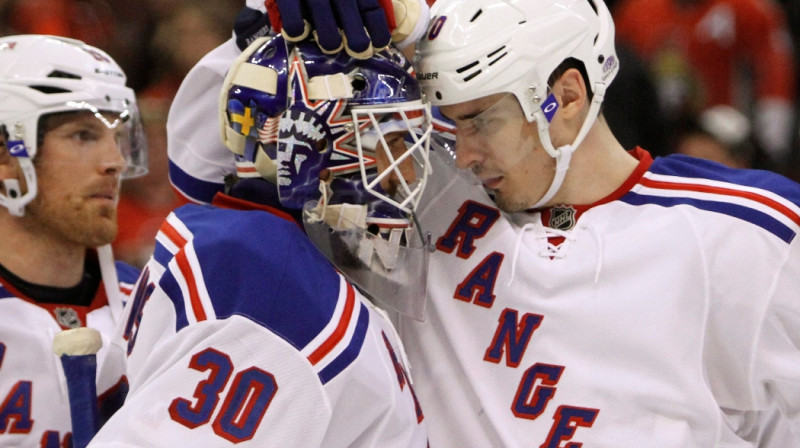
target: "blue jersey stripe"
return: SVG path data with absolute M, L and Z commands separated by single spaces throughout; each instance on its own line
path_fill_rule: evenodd
M 168 262 L 172 259 L 173 255 L 164 245 L 157 241 L 156 242 L 153 255 L 153 259 L 159 264 L 165 268 L 166 268 Z
M 361 303 L 358 321 L 354 333 L 346 349 L 341 352 L 335 359 L 319 372 L 319 376 L 322 383 L 325 384 L 335 377 L 351 364 L 358 356 L 363 345 L 369 324 L 369 312 L 365 305 Z
M 183 299 L 183 294 L 177 281 L 171 271 L 167 270 L 159 280 L 159 285 L 158 285 L 171 300 L 174 307 L 176 317 L 175 328 L 176 332 L 189 325 L 188 319 L 186 314 L 185 303 Z
M 703 185 L 705 180 L 723 183 L 727 185 L 718 188 L 746 191 L 750 188 L 766 191 L 784 199 L 788 202 L 800 207 L 800 185 L 789 179 L 772 172 L 746 169 L 735 169 L 707 160 L 677 154 L 656 158 L 648 169 L 649 173 L 674 177 L 667 182 L 681 183 L 681 179 L 686 179 L 690 184 L 692 180 Z M 680 204 L 689 205 L 700 209 L 723 214 L 748 222 L 762 228 L 788 243 L 792 241 L 796 234 L 796 229 L 780 221 L 776 217 L 746 205 L 732 203 L 733 196 L 729 196 L 721 189 L 717 200 L 709 198 L 669 197 L 648 194 L 644 192 L 628 192 L 620 200 L 633 205 L 654 204 L 669 207 Z M 666 185 L 663 190 L 681 194 L 679 188 L 671 189 Z M 718 187 L 708 184 L 711 190 Z M 776 208 L 776 213 L 786 214 Z M 759 201 L 768 206 L 769 202 Z M 786 219 L 797 219 L 790 216 Z
M 224 183 L 220 183 L 205 181 L 197 178 L 187 173 L 171 160 L 169 162 L 169 177 L 172 185 L 190 199 L 205 203 L 210 203 L 217 192 L 224 192 Z
M 672 197 L 652 196 L 629 192 L 619 200 L 632 205 L 654 204 L 666 207 L 671 207 L 677 205 L 689 205 L 704 210 L 720 213 L 749 222 L 758 226 L 773 234 L 785 242 L 790 243 L 796 235 L 792 229 L 769 215 L 752 208 L 732 203 L 697 199 L 684 197 Z

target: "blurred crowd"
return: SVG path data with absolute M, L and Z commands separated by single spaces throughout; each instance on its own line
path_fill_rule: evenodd
M 605 0 L 615 18 L 621 73 L 606 95 L 604 113 L 618 139 L 629 148 L 640 145 L 656 156 L 676 152 L 712 159 L 731 166 L 767 169 L 800 180 L 800 0 Z M 230 37 L 233 20 L 245 2 L 238 0 L 143 0 L 136 2 L 117 0 L 0 0 L 0 35 L 36 33 L 74 37 L 108 51 L 128 73 L 129 84 L 137 92 L 150 147 L 150 173 L 145 177 L 125 182 L 119 211 L 120 233 L 114 246 L 117 257 L 140 267 L 152 251 L 154 236 L 162 220 L 179 202 L 168 181 L 165 127 L 168 109 L 182 78 L 203 55 Z

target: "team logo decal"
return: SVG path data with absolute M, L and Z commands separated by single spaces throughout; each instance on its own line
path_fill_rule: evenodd
M 544 103 L 543 103 L 541 107 L 544 114 L 548 122 L 551 122 L 558 108 L 558 103 L 555 95 L 551 93 L 546 99 Z
M 70 308 L 66 308 L 58 307 L 60 308 L 55 308 L 54 313 L 57 321 L 62 327 L 71 328 L 77 328 L 82 326 L 80 318 L 78 314 L 74 309 Z
M 8 150 L 10 155 L 14 157 L 26 157 L 24 158 L 30 157 L 29 152 L 28 154 L 27 148 L 21 140 L 9 140 L 8 145 Z
M 603 72 L 603 80 L 606 80 L 610 74 L 615 72 L 617 70 L 619 63 L 614 55 L 610 55 L 604 62 L 602 70 Z
M 437 16 L 432 19 L 429 28 L 427 35 L 427 40 L 434 40 L 440 33 L 447 19 L 447 16 Z
M 559 206 L 551 209 L 551 214 L 549 222 L 549 227 L 554 229 L 563 230 L 570 230 L 575 224 L 575 220 L 576 210 L 570 206 Z

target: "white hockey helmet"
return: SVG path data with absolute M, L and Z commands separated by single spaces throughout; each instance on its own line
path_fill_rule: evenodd
M 17 35 L 0 38 L 0 123 L 10 155 L 17 157 L 28 187 L 24 194 L 16 180 L 4 180 L 5 193 L 0 193 L 0 205 L 5 206 L 14 215 L 23 216 L 25 207 L 37 194 L 36 174 L 32 163 L 41 141 L 40 118 L 55 113 L 87 111 L 92 113 L 106 126 L 113 129 L 123 125 L 124 130 L 118 143 L 127 165 L 120 177 L 127 178 L 141 176 L 147 172 L 147 147 L 133 91 L 126 86 L 126 75 L 116 62 L 105 52 L 78 40 L 46 35 Z M 115 120 L 108 120 L 102 113 L 112 113 L 120 117 Z
M 617 74 L 619 67 L 614 45 L 614 25 L 610 12 L 602 0 L 441 0 L 434 5 L 428 31 L 417 45 L 416 65 L 421 86 L 432 104 L 437 106 L 457 104 L 508 91 L 516 97 L 527 121 L 536 121 L 542 143 L 546 151 L 557 160 L 557 173 L 550 189 L 535 207 L 542 205 L 556 193 L 568 168 L 571 155 L 595 121 L 607 87 Z M 549 122 L 558 106 L 550 96 L 548 80 L 555 70 L 569 58 L 583 63 L 588 79 L 588 89 L 593 93 L 592 110 L 573 144 L 554 149 L 549 136 Z

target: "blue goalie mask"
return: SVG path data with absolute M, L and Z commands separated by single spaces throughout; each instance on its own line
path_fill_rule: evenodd
M 304 227 L 309 237 L 339 270 L 375 300 L 420 320 L 424 311 L 428 245 L 427 236 L 417 224 L 414 215 L 430 171 L 428 156 L 432 124 L 430 106 L 424 100 L 410 64 L 398 50 L 389 48 L 366 60 L 358 60 L 342 54 L 336 56 L 323 54 L 314 42 L 289 43 L 280 36 L 268 36 L 257 40 L 246 49 L 229 70 L 221 93 L 220 106 L 223 142 L 234 153 L 238 177 L 262 177 L 275 184 L 282 207 L 303 211 Z

